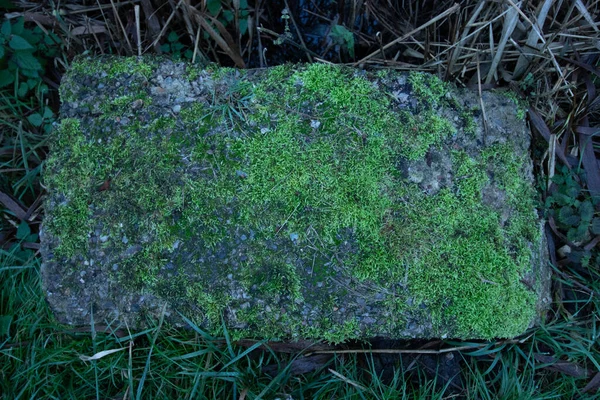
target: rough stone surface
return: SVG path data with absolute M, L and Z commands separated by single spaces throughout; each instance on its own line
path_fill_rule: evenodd
M 78 325 L 102 321 L 139 328 L 162 317 L 169 323 L 185 326 L 189 321 L 215 335 L 225 326 L 233 337 L 262 337 L 272 339 L 312 338 L 334 341 L 379 336 L 392 338 L 429 337 L 485 338 L 517 336 L 541 319 L 548 303 L 549 276 L 546 245 L 537 213 L 529 148 L 529 133 L 514 101 L 502 93 L 484 92 L 482 100 L 474 93 L 453 89 L 430 75 L 381 71 L 373 73 L 324 65 L 288 66 L 249 71 L 198 67 L 159 59 L 81 58 L 61 82 L 62 120 L 52 137 L 51 154 L 44 173 L 48 194 L 42 237 L 43 281 L 49 302 L 59 322 Z

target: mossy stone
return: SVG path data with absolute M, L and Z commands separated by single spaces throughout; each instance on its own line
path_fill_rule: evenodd
M 142 328 L 149 318 L 165 317 L 168 323 L 185 326 L 185 317 L 210 333 L 270 339 L 320 339 L 334 342 L 367 337 L 447 337 L 483 339 L 517 336 L 541 319 L 548 302 L 549 276 L 546 246 L 536 208 L 528 133 L 514 103 L 501 94 L 485 93 L 482 103 L 474 93 L 457 90 L 432 75 L 386 71 L 374 73 L 325 64 L 297 65 L 245 71 L 211 66 L 203 69 L 158 58 L 79 58 L 61 83 L 61 122 L 53 134 L 43 180 L 48 191 L 42 241 L 44 287 L 58 320 L 68 324 L 88 324 L 92 319 Z M 486 106 L 484 123 L 480 105 Z

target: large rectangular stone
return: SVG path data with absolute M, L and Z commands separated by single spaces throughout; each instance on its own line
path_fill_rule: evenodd
M 48 194 L 42 236 L 43 280 L 48 300 L 60 322 L 87 325 L 93 320 L 139 328 L 163 313 L 169 323 L 184 324 L 183 316 L 216 335 L 226 326 L 235 337 L 308 338 L 336 341 L 375 336 L 395 338 L 420 337 L 494 338 L 518 336 L 540 319 L 548 302 L 549 276 L 546 245 L 537 214 L 527 131 L 522 112 L 510 98 L 499 93 L 459 91 L 428 74 L 387 71 L 369 72 L 321 64 L 243 71 L 214 67 L 204 68 L 158 59 L 116 58 L 79 58 L 62 80 L 61 122 L 52 135 L 50 156 L 43 175 Z

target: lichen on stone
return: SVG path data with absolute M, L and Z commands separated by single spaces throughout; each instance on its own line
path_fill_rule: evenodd
M 536 304 L 544 293 L 544 283 L 535 290 L 521 282 L 543 244 L 534 205 L 527 135 L 522 124 L 509 122 L 503 113 L 486 132 L 475 101 L 429 74 L 384 72 L 376 74 L 330 65 L 282 66 L 264 70 L 242 71 L 212 67 L 203 70 L 159 59 L 80 59 L 63 81 L 62 122 L 55 132 L 44 179 L 49 195 L 44 231 L 45 285 L 60 320 L 82 324 L 87 316 L 86 302 L 95 302 L 97 316 L 143 325 L 142 311 L 155 316 L 166 301 L 171 322 L 180 323 L 178 311 L 216 335 L 225 325 L 235 337 L 308 338 L 340 341 L 368 336 L 493 338 L 517 336 L 538 318 Z M 87 294 L 75 300 L 65 300 L 65 288 Z M 92 282 L 81 277 L 84 269 L 100 281 Z

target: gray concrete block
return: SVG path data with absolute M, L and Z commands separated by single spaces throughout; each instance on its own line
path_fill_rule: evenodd
M 484 92 L 481 100 L 476 93 L 456 89 L 427 74 L 386 71 L 370 72 L 319 64 L 243 71 L 213 67 L 205 68 L 158 59 L 116 58 L 78 59 L 63 79 L 61 121 L 53 133 L 43 179 L 48 191 L 42 235 L 43 285 L 58 321 L 79 326 L 100 321 L 139 329 L 162 317 L 170 324 L 187 325 L 185 317 L 212 334 L 221 334 L 224 326 L 232 336 L 277 339 L 320 339 L 333 341 L 380 336 L 392 338 L 476 338 L 515 337 L 539 321 L 549 303 L 548 255 L 536 200 L 529 149 L 530 135 L 518 105 L 503 93 Z

